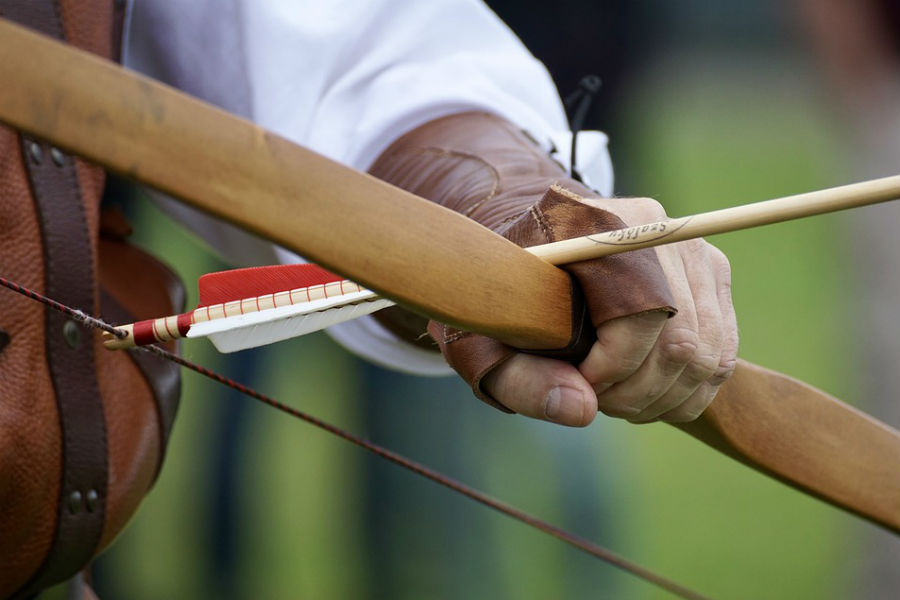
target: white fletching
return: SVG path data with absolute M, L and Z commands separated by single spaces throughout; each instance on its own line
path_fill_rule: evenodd
M 351 320 L 393 305 L 392 301 L 380 297 L 369 289 L 352 293 L 218 319 L 195 323 L 187 334 L 189 338 L 208 337 L 220 352 L 227 353 L 260 346 L 307 334 L 346 321 Z

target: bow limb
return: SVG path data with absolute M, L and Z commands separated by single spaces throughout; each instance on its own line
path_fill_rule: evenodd
M 675 426 L 721 452 L 751 467 L 895 532 L 900 534 L 900 434 L 894 429 L 815 388 L 788 376 L 739 359 L 734 375 L 722 385 L 714 401 L 701 417 L 693 422 Z
M 256 126 L 108 62 L 21 29 L 0 19 L 0 81 L 16 83 L 0 87 L 0 121 L 45 139 L 114 171 L 166 192 L 198 208 L 266 237 L 421 313 L 455 326 L 495 337 L 520 348 L 560 348 L 568 343 L 572 326 L 569 276 L 462 216 L 332 162 Z M 733 378 L 723 385 L 716 400 L 697 422 L 680 427 L 711 446 L 747 464 L 894 531 L 900 532 L 900 433 L 789 377 L 742 362 Z
M 556 309 L 571 304 L 569 276 L 461 215 L 334 162 L 248 122 L 100 58 L 49 39 L 0 19 L 0 81 L 16 83 L 0 86 L 0 120 L 102 165 L 107 169 L 156 188 L 202 210 L 266 238 L 414 310 L 463 329 L 483 332 L 525 349 L 565 348 L 572 330 L 571 315 Z M 476 280 L 490 281 L 492 286 L 474 285 Z M 497 297 L 511 299 L 498 307 Z

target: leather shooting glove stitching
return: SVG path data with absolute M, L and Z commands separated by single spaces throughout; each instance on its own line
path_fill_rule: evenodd
M 595 193 L 571 178 L 526 135 L 505 119 L 486 113 L 465 113 L 434 120 L 399 138 L 374 162 L 370 174 L 467 216 L 523 247 L 527 247 L 627 226 L 612 213 L 582 202 L 582 197 L 596 197 Z M 594 327 L 616 318 L 652 312 L 675 314 L 672 297 L 664 274 L 653 250 L 644 250 L 578 263 L 565 266 L 583 292 Z M 427 328 L 449 364 L 471 385 L 477 397 L 506 412 L 513 412 L 488 394 L 482 385 L 483 378 L 518 351 L 494 340 L 432 322 Z M 395 333 L 410 340 L 421 340 L 425 321 L 398 308 L 380 313 L 379 320 Z

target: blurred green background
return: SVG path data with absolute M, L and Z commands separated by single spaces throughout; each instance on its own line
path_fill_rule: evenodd
M 427 481 L 380 462 L 339 440 L 186 372 L 182 404 L 162 475 L 135 519 L 98 564 L 96 575 L 102 598 L 668 598 L 667 594 Z M 320 333 L 258 351 L 220 357 L 204 340 L 184 343 L 185 357 L 231 374 L 288 403 L 412 457 L 514 505 L 593 540 L 693 589 L 717 598 L 891 598 L 898 588 L 897 543 L 874 527 L 746 469 L 666 425 L 634 426 L 600 417 L 590 428 L 574 431 L 501 414 L 475 400 L 459 382 L 397 376 L 360 363 Z M 569 28 L 570 37 L 555 37 L 547 44 L 564 47 L 592 40 L 621 66 L 605 83 L 598 126 L 611 132 L 618 194 L 654 196 L 675 216 L 836 185 L 863 178 L 867 147 L 805 23 L 803 11 L 773 2 L 669 3 L 644 1 L 617 8 L 602 2 L 618 20 L 593 22 L 579 16 L 586 5 L 562 3 L 529 18 Z M 892 402 L 874 392 L 865 367 L 868 336 L 855 317 L 866 308 L 860 290 L 860 216 L 841 214 L 712 238 L 731 259 L 743 358 L 796 376 L 883 418 L 896 419 Z M 148 201 L 135 201 L 136 240 L 173 266 L 192 289 L 199 274 L 224 267 L 195 240 L 173 225 Z M 610 30 L 632 32 L 610 46 L 597 37 Z M 604 76 L 604 62 L 581 53 L 588 69 Z M 897 171 L 897 155 L 883 157 L 881 176 Z M 503 3 L 492 3 L 515 26 L 515 17 Z M 896 320 L 881 325 L 896 335 Z

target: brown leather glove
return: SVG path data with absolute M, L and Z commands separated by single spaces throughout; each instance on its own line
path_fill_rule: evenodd
M 487 113 L 457 114 L 430 122 L 399 138 L 380 156 L 369 171 L 375 176 L 467 216 L 524 247 L 625 227 L 617 216 L 581 202 L 579 197 L 596 197 L 595 193 L 569 177 L 560 165 L 548 157 L 530 138 L 508 121 Z M 565 266 L 583 291 L 593 327 L 612 319 L 653 311 L 675 312 L 668 284 L 653 250 L 643 250 Z M 448 363 L 472 386 L 476 396 L 502 410 L 512 412 L 489 396 L 481 387 L 482 378 L 517 351 L 499 342 L 432 322 L 427 327 Z M 411 341 L 424 339 L 425 321 L 396 309 L 379 314 L 380 321 L 394 332 Z

